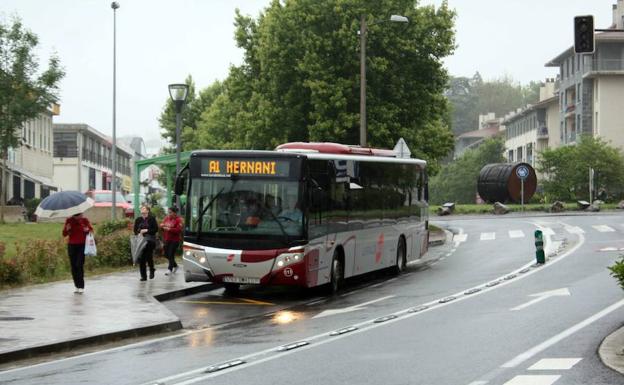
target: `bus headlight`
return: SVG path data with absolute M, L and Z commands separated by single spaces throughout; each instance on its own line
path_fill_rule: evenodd
M 284 254 L 280 254 L 277 258 L 276 264 L 278 268 L 281 268 L 291 264 L 303 261 L 303 253 L 282 253 Z
M 206 261 L 206 257 L 203 256 L 199 258 L 199 262 L 202 264 L 204 264 Z

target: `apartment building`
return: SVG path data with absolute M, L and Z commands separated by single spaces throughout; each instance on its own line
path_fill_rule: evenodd
M 479 129 L 467 132 L 466 132 L 456 137 L 455 142 L 454 158 L 456 159 L 462 155 L 467 150 L 476 148 L 483 143 L 487 139 L 495 137 L 499 135 L 500 127 L 503 118 L 497 118 L 494 113 L 487 113 L 489 114 L 479 115 L 478 121 Z
M 553 148 L 559 146 L 561 142 L 560 125 L 559 97 L 555 92 L 556 83 L 555 79 L 547 79 L 540 88 L 539 102 L 517 110 L 506 115 L 503 121 L 503 135 L 505 139 L 506 158 L 508 162 L 525 162 L 535 166 L 537 154 L 549 147 Z
M 592 135 L 610 141 L 612 145 L 624 149 L 624 123 L 622 117 L 622 100 L 624 100 L 624 32 L 601 32 L 595 34 L 595 52 L 591 54 L 576 54 L 571 46 L 548 62 L 546 67 L 558 67 L 560 79 L 558 90 L 559 95 L 560 139 L 563 144 L 574 144 L 581 134 Z M 624 0 L 618 0 L 617 4 L 613 5 L 613 23 L 609 29 L 624 29 Z
M 61 190 L 75 190 L 84 192 L 91 189 L 102 190 L 111 190 L 112 178 L 112 146 L 110 138 L 86 124 L 54 124 L 53 129 L 54 136 L 53 155 L 54 173 L 53 180 Z M 118 142 L 116 151 L 117 159 L 117 185 L 123 193 L 127 193 L 131 190 L 132 160 L 134 151 L 123 144 Z
M 9 148 L 8 153 L 7 172 L 5 176 L 7 183 L 7 193 L 6 198 L 8 203 L 18 203 L 27 199 L 47 197 L 52 191 L 56 191 L 58 186 L 53 181 L 53 117 L 60 114 L 60 106 L 55 104 L 35 118 L 27 122 L 20 128 L 21 146 L 14 148 Z

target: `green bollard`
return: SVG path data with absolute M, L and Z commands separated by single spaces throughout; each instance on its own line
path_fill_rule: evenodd
M 536 253 L 536 263 L 539 264 L 545 264 L 544 242 L 543 238 L 543 234 L 541 230 L 536 230 L 534 234 L 535 239 Z

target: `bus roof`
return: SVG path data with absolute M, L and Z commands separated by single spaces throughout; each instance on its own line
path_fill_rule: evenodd
M 280 145 L 275 150 L 298 150 L 302 152 L 314 152 L 331 154 L 354 155 L 376 156 L 393 157 L 397 155 L 393 150 L 362 147 L 329 142 L 293 142 Z

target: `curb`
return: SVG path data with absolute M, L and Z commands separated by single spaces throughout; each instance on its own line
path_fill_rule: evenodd
M 605 338 L 600 345 L 598 351 L 600 359 L 604 365 L 619 373 L 624 374 L 624 325 L 612 333 Z
M 183 328 L 179 319 L 177 320 L 154 325 L 98 335 L 45 345 L 31 347 L 24 349 L 2 353 L 0 353 L 0 361 L 4 364 L 14 361 L 31 358 L 45 354 L 62 352 L 71 350 L 78 347 L 82 347 L 98 343 L 110 342 L 123 339 L 179 330 Z
M 434 239 L 429 241 L 428 244 L 430 246 L 436 246 L 443 245 L 446 241 L 446 234 L 443 229 L 442 231 L 432 232 L 430 234 L 430 238 L 431 240 L 431 235 L 434 235 L 434 238 L 438 238 L 439 239 Z
M 176 320 L 174 320 L 153 325 L 134 328 L 81 338 L 44 345 L 30 347 L 18 350 L 0 353 L 0 361 L 4 364 L 9 362 L 31 358 L 45 354 L 66 352 L 76 348 L 92 345 L 111 342 L 129 338 L 133 338 L 162 333 L 176 331 L 184 328 L 181 322 L 176 316 Z M 164 293 L 153 296 L 159 303 L 169 300 L 206 291 L 218 286 L 217 284 L 209 283 Z

